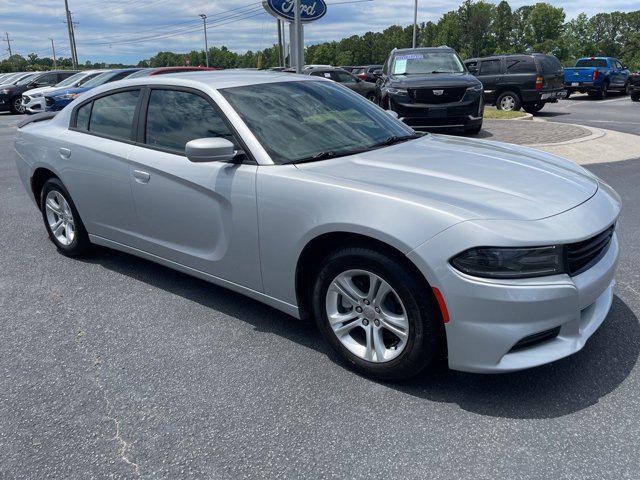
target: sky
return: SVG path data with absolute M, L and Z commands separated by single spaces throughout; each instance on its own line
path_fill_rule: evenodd
M 68 0 L 76 25 L 76 42 L 79 59 L 83 64 L 86 60 L 134 64 L 163 50 L 183 52 L 204 48 L 201 13 L 207 14 L 209 47 L 226 45 L 232 51 L 261 50 L 277 42 L 276 20 L 265 12 L 259 1 L 243 0 Z M 49 38 L 53 38 L 58 56 L 70 57 L 64 10 L 64 0 L 0 0 L 0 60 L 8 56 L 4 33 L 8 31 L 13 52 L 25 56 L 33 51 L 40 56 L 51 56 L 51 43 Z M 413 0 L 360 0 L 355 3 L 344 3 L 352 0 L 326 0 L 328 7 L 324 18 L 305 26 L 305 43 L 310 44 L 333 40 L 370 31 L 380 31 L 392 24 L 411 25 L 413 18 Z M 638 0 L 548 0 L 552 5 L 564 8 L 568 20 L 581 12 L 591 15 L 601 12 L 636 10 L 640 8 Z M 461 0 L 419 0 L 418 22 L 437 21 L 442 14 L 459 6 Z M 513 9 L 536 1 L 509 1 Z

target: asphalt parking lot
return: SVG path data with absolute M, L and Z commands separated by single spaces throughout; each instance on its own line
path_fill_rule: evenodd
M 622 195 L 625 204 L 618 228 L 622 251 L 613 306 L 608 318 L 580 353 L 551 365 L 513 374 L 487 376 L 446 371 L 427 374 L 404 384 L 384 384 L 363 378 L 342 367 L 329 352 L 312 325 L 299 322 L 268 307 L 221 288 L 122 253 L 100 248 L 81 261 L 61 257 L 47 238 L 39 213 L 19 182 L 14 165 L 13 138 L 18 117 L 0 115 L 0 269 L 0 478 L 332 478 L 615 479 L 638 478 L 640 433 L 640 322 L 640 159 L 588 166 Z
M 629 96 L 624 96 L 612 91 L 606 100 L 591 99 L 585 94 L 572 95 L 568 100 L 562 100 L 554 104 L 547 104 L 542 111 L 536 114 L 536 118 L 550 120 L 557 122 L 571 123 L 599 128 L 640 135 L 640 103 L 631 101 Z

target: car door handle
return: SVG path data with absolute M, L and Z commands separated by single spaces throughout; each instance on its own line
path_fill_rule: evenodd
M 150 174 L 147 172 L 139 170 L 134 170 L 134 176 L 135 180 L 139 183 L 148 183 L 150 179 Z
M 59 149 L 59 153 L 62 158 L 69 158 L 71 154 L 71 150 L 63 147 Z

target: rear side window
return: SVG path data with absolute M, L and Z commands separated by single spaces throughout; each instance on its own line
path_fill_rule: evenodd
M 171 90 L 152 90 L 150 95 L 147 116 L 145 143 L 149 145 L 183 153 L 187 142 L 194 139 L 210 137 L 222 137 L 234 142 L 232 133 L 214 108 L 206 99 L 194 93 Z
M 608 65 L 606 59 L 580 59 L 582 60 L 578 60 L 575 66 L 578 67 L 599 67 L 604 68 Z
M 494 60 L 486 60 L 481 62 L 480 73 L 482 75 L 498 74 L 501 73 L 501 61 L 498 59 Z
M 331 75 L 331 78 L 335 81 L 339 83 L 357 83 L 357 82 L 356 78 L 349 74 L 345 72 L 334 71 Z
M 124 140 L 132 140 L 132 130 L 134 114 L 140 93 L 139 89 L 117 93 L 102 97 L 94 100 L 90 116 L 89 127 L 89 132 Z
M 93 103 L 91 102 L 84 105 L 78 109 L 76 120 L 76 128 L 84 130 L 89 130 L 89 121 L 92 107 Z
M 537 73 L 536 66 L 532 57 L 526 57 L 528 58 L 514 59 L 507 59 L 507 74 L 526 73 Z
M 544 56 L 538 57 L 538 63 L 543 73 L 557 73 L 562 71 L 563 69 L 562 65 L 558 59 L 555 56 L 548 55 Z

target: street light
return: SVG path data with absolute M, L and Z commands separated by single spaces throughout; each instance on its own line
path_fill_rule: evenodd
M 414 12 L 413 29 L 412 48 L 416 48 L 417 38 L 417 18 L 418 0 L 414 0 Z
M 201 14 L 199 15 L 203 20 L 204 37 L 205 41 L 205 49 L 206 67 L 210 67 L 209 66 L 208 43 L 206 22 L 207 16 L 206 14 Z

